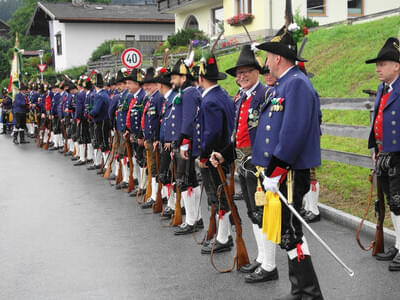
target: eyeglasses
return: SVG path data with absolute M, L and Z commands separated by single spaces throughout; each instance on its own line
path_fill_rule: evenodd
M 245 70 L 237 71 L 236 74 L 238 76 L 249 74 L 251 72 L 255 70 L 256 69 L 247 69 L 249 70 Z

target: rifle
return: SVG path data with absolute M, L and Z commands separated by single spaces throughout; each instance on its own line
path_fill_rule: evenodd
M 152 191 L 151 180 L 152 182 L 151 165 L 151 155 L 150 151 L 147 146 L 146 149 L 146 154 L 147 164 L 148 176 L 148 180 L 146 188 L 145 198 L 143 202 L 144 202 L 151 197 Z
M 171 225 L 173 226 L 177 226 L 181 224 L 182 224 L 182 220 L 181 203 L 180 205 L 181 199 L 181 191 L 177 184 L 175 184 L 176 191 L 176 195 L 175 210 L 174 214 L 171 220 Z M 172 168 L 173 166 L 173 175 L 175 182 L 177 173 L 176 168 L 176 161 L 174 158 Z
M 64 153 L 67 153 L 68 151 L 68 143 L 67 145 L 68 139 L 66 129 L 66 118 L 64 118 L 64 122 L 62 122 L 63 133 L 64 139 Z
M 235 170 L 235 162 L 233 162 L 231 168 L 231 174 L 229 182 L 229 188 L 231 192 L 232 195 L 236 194 L 235 193 L 235 182 L 234 178 Z
M 126 149 L 129 161 L 129 180 L 128 189 L 128 193 L 135 189 L 135 185 L 134 187 L 133 172 L 133 162 L 130 149 L 129 142 L 129 137 L 126 142 Z
M 247 252 L 244 241 L 242 237 L 242 229 L 240 219 L 235 205 L 234 205 L 231 192 L 227 184 L 225 175 L 222 169 L 221 164 L 218 164 L 217 169 L 224 191 L 232 216 L 235 225 L 236 231 L 236 256 L 234 257 L 233 264 L 231 268 L 221 272 L 228 272 L 232 271 L 236 262 L 237 270 L 238 270 L 244 265 L 249 264 L 249 260 Z M 215 269 L 215 265 L 213 264 L 213 265 Z
M 157 173 L 158 185 L 155 203 L 152 205 L 153 213 L 161 213 L 163 208 L 162 201 L 161 188 L 162 190 L 162 184 L 160 180 L 160 153 L 158 150 L 158 146 L 155 150 L 156 165 Z
M 49 129 L 47 141 L 44 147 L 44 150 L 48 150 L 50 141 L 51 134 L 52 128 L 52 121 L 53 120 L 49 119 L 49 123 L 50 123 L 49 127 L 48 131 Z
M 114 144 L 112 140 L 112 145 L 111 153 L 109 154 L 110 159 L 106 170 L 104 174 L 104 178 L 107 179 L 109 178 L 111 173 L 112 165 L 114 159 L 116 143 L 115 142 Z M 115 137 L 114 135 L 113 140 Z
M 375 211 L 378 215 L 378 219 L 376 227 L 376 229 L 375 244 L 372 253 L 373 257 L 374 256 L 379 253 L 383 253 L 384 251 L 384 241 L 383 226 L 385 215 L 385 209 L 384 194 L 381 186 L 381 182 L 380 177 L 377 177 L 377 193 L 378 199 L 375 203 Z
M 43 145 L 43 141 L 45 132 L 45 124 L 44 119 L 41 127 L 41 128 L 38 132 L 36 138 L 36 143 L 40 149 Z M 42 138 L 40 138 L 40 134 L 41 130 L 43 132 L 42 134 Z
M 120 183 L 121 182 L 123 178 L 122 177 L 122 166 L 121 157 L 117 157 L 119 158 L 119 165 L 118 174 L 116 178 L 115 183 L 116 185 Z M 117 140 L 116 140 L 119 148 L 120 146 L 120 141 L 118 132 L 115 133 L 115 134 L 117 138 Z
M 211 213 L 209 222 L 209 226 L 207 232 L 207 238 L 206 236 L 207 241 L 211 241 L 214 236 L 216 232 L 216 212 L 215 205 L 213 204 L 211 204 Z

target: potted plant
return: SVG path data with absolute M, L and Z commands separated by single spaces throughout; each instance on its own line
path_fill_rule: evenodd
M 227 19 L 226 22 L 232 26 L 240 26 L 243 22 L 243 24 L 247 24 L 251 23 L 254 18 L 254 15 L 249 13 L 244 13 L 240 14 L 239 14 Z

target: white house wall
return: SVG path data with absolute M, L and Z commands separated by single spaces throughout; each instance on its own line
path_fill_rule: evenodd
M 398 8 L 400 7 L 400 0 L 364 0 L 364 15 L 373 14 L 379 12 L 388 10 Z
M 87 63 L 93 51 L 106 40 L 111 40 L 116 39 L 125 40 L 126 35 L 135 35 L 137 40 L 142 35 L 162 35 L 164 40 L 174 32 L 174 24 L 124 24 L 102 23 L 59 23 L 54 25 L 54 35 L 58 33 L 58 29 L 62 31 L 62 56 L 57 56 L 55 48 L 55 63 L 56 71 L 61 71 L 69 68 L 83 65 Z M 55 37 L 53 36 L 54 42 Z

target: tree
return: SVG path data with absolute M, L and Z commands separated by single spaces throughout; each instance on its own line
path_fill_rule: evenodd
M 12 46 L 10 42 L 6 39 L 0 38 L 0 78 L 1 80 L 9 76 L 10 72 L 10 58 L 8 55 L 9 50 Z

